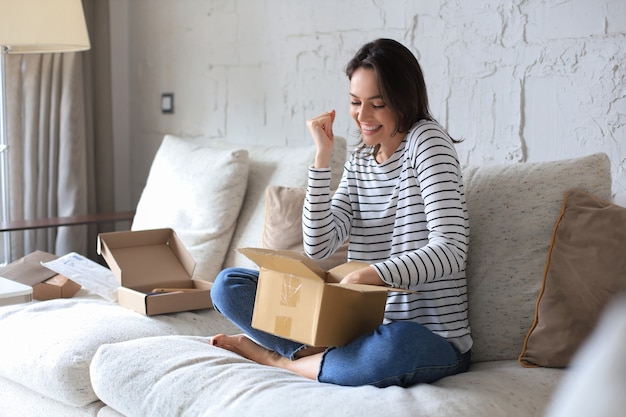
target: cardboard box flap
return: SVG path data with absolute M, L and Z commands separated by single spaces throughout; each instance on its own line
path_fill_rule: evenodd
M 98 253 L 104 257 L 114 274 L 123 286 L 131 288 L 144 284 L 147 280 L 156 287 L 161 286 L 160 283 L 169 283 L 179 280 L 183 281 L 191 279 L 195 266 L 195 262 L 176 234 L 172 229 L 154 229 L 141 231 L 103 233 L 98 236 Z
M 41 265 L 41 262 L 47 262 L 58 258 L 57 256 L 43 251 L 35 251 L 15 261 L 0 269 L 0 276 L 13 280 L 32 287 L 57 275 L 57 273 Z
M 292 251 L 285 251 L 255 248 L 242 248 L 237 250 L 256 263 L 259 267 L 283 273 L 314 279 L 325 281 L 326 275 L 326 271 L 309 258 L 302 254 Z
M 406 292 L 410 293 L 414 291 L 401 289 L 385 286 L 372 285 L 362 284 L 347 284 L 331 283 L 329 285 L 347 289 L 361 293 L 378 292 Z

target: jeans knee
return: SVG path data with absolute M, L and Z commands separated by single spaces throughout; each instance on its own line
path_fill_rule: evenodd
M 211 297 L 213 305 L 216 310 L 224 315 L 228 316 L 230 307 L 237 308 L 237 303 L 244 301 L 245 295 L 252 294 L 252 300 L 254 300 L 254 294 L 256 291 L 256 278 L 259 274 L 255 271 L 242 268 L 228 268 L 221 271 L 214 280 L 211 290 Z
M 407 321 L 398 321 L 379 326 L 375 332 L 361 337 L 345 346 L 329 349 L 324 356 L 318 377 L 319 381 L 349 386 L 366 385 L 373 385 L 381 388 L 392 385 L 407 386 L 423 382 L 430 383 L 446 376 L 465 371 L 469 363 L 470 354 L 460 355 L 450 342 L 418 323 Z
M 228 283 L 229 279 L 229 274 L 233 268 L 229 268 L 221 271 L 216 277 L 211 288 L 210 294 L 214 308 L 218 311 L 222 311 L 221 307 L 224 303 L 222 302 L 229 298 L 229 289 L 230 287 Z

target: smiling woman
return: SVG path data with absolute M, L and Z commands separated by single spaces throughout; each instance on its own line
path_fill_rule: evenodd
M 284 368 L 309 378 L 340 385 L 408 386 L 432 381 L 468 370 L 472 343 L 468 321 L 467 292 L 465 273 L 469 228 L 461 171 L 453 141 L 444 129 L 430 116 L 426 88 L 417 60 L 401 43 L 388 39 L 380 39 L 363 46 L 348 65 L 347 74 L 350 81 L 350 113 L 358 126 L 363 143 L 346 163 L 341 183 L 333 195 L 330 190 L 330 156 L 334 144 L 333 127 L 336 112 L 332 109 L 306 122 L 316 146 L 315 162 L 309 169 L 303 216 L 304 249 L 309 258 L 326 259 L 349 240 L 348 260 L 365 262 L 366 266 L 346 275 L 341 284 L 365 284 L 407 289 L 414 292 L 390 292 L 387 299 L 384 324 L 344 346 L 311 347 L 255 329 L 251 324 L 259 273 L 255 270 L 234 267 L 223 271 L 217 277 L 211 293 L 215 307 L 247 334 L 234 336 L 218 335 L 211 340 L 213 345 L 229 350 L 261 364 Z

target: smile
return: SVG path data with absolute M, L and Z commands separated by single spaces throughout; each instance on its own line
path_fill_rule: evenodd
M 361 125 L 361 129 L 365 132 L 373 132 L 378 130 L 383 126 L 381 125 L 373 125 L 375 126 L 369 125 Z

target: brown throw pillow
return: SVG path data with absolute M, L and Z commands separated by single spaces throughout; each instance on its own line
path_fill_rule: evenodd
M 521 353 L 518 359 L 521 365 L 527 367 L 567 367 L 573 355 L 595 326 L 604 307 L 615 295 L 626 290 L 626 208 L 598 199 L 582 191 L 573 190 L 565 195 L 562 210 L 554 230 L 542 287 L 537 303 L 534 322 L 527 336 Z
M 296 251 L 303 252 L 302 231 L 302 213 L 306 189 L 302 188 L 271 185 L 266 189 L 265 198 L 265 215 L 262 239 L 262 246 L 267 249 Z M 343 263 L 347 261 L 348 244 L 346 243 L 335 252 L 330 258 L 316 262 L 326 270 Z

